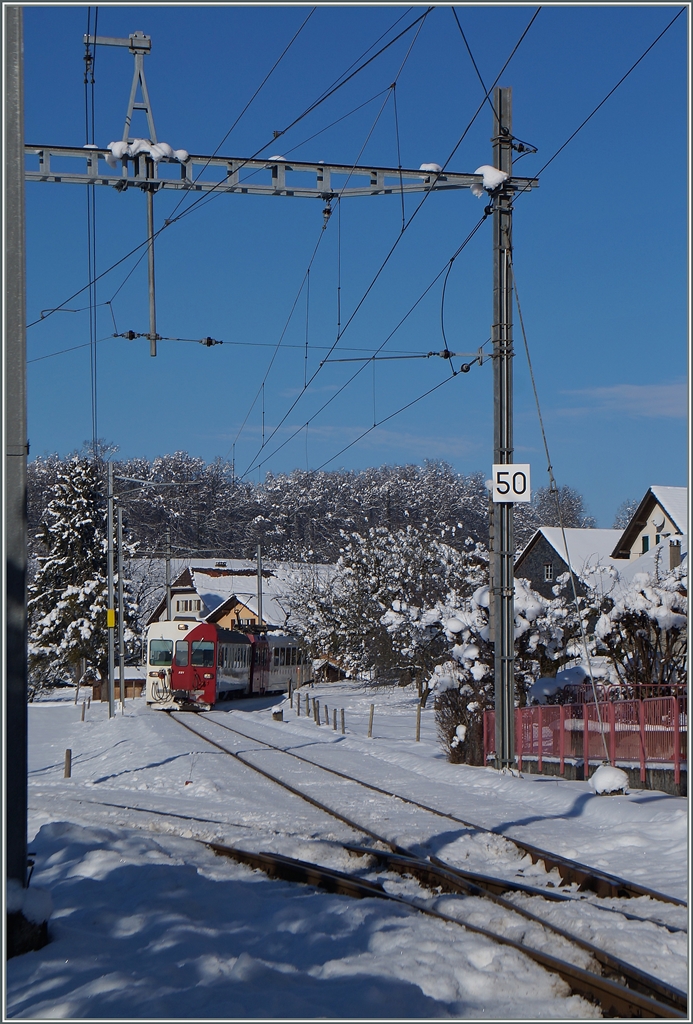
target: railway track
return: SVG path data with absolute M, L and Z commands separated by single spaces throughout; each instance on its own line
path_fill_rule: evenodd
M 686 1017 L 686 994 L 560 927 L 506 897 L 507 893 L 556 901 L 571 901 L 576 897 L 557 891 L 463 870 L 436 858 L 422 858 L 365 825 L 353 820 L 257 765 L 246 755 L 230 749 L 175 715 L 169 714 L 176 723 L 223 752 L 379 845 L 375 847 L 350 843 L 342 844 L 352 855 L 372 858 L 385 866 L 385 870 L 416 879 L 425 889 L 491 900 L 504 911 L 521 917 L 585 952 L 596 970 L 585 970 L 529 945 L 436 910 L 420 899 L 412 900 L 386 892 L 381 885 L 318 865 L 285 857 L 277 853 L 244 851 L 217 843 L 207 843 L 215 852 L 240 860 L 269 874 L 292 881 L 301 881 L 350 895 L 375 896 L 403 902 L 415 910 L 449 921 L 521 951 L 564 979 L 573 992 L 598 1001 L 605 1016 Z M 352 777 L 207 717 L 204 721 L 262 747 L 273 750 L 358 785 L 461 823 L 480 832 L 490 831 Z M 606 875 L 611 896 L 615 885 L 622 892 L 635 895 L 629 882 Z M 592 886 L 600 873 L 578 864 L 577 869 Z M 662 926 L 658 922 L 630 915 L 635 919 Z M 507 841 L 527 853 L 526 845 Z M 532 848 L 542 861 L 545 851 Z M 564 858 L 559 859 L 567 866 L 576 867 Z M 642 887 L 637 886 L 637 895 L 643 895 Z
M 533 863 L 542 862 L 547 872 L 557 869 L 564 885 L 576 884 L 579 891 L 592 891 L 599 897 L 634 898 L 645 896 L 658 901 L 687 908 L 687 902 L 592 867 L 539 848 L 518 839 L 508 837 L 501 833 L 446 812 L 331 768 L 311 759 L 280 747 L 213 719 L 205 716 L 205 721 L 270 749 L 280 751 L 298 761 L 303 762 L 342 779 L 353 782 L 382 795 L 396 799 L 434 815 L 454 822 L 478 833 L 497 836 L 529 855 Z M 652 920 L 637 917 L 632 914 L 632 920 Z M 668 927 L 658 921 L 653 923 Z

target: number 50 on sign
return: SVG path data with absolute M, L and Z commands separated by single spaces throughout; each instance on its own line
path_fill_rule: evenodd
M 527 502 L 531 501 L 530 482 L 530 464 L 493 464 L 493 502 L 498 503 L 508 503 Z

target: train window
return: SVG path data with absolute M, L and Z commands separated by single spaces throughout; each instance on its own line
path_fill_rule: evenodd
M 187 640 L 177 640 L 175 648 L 175 665 L 179 667 L 185 667 L 188 665 L 189 655 L 189 645 Z
M 193 666 L 206 667 L 214 667 L 214 642 L 201 640 L 192 642 L 192 657 L 191 662 Z
M 299 649 L 297 653 L 297 664 L 302 666 L 303 662 L 303 652 Z
M 291 652 L 291 663 L 294 667 L 297 663 L 297 649 L 292 647 Z
M 274 668 L 279 666 L 279 648 L 274 648 L 273 657 Z
M 279 665 L 284 666 L 286 662 L 286 651 L 284 647 L 280 648 L 280 660 Z
M 173 642 L 170 640 L 152 640 L 150 643 L 150 652 L 149 661 L 152 666 L 161 666 L 166 667 L 171 666 L 173 651 Z

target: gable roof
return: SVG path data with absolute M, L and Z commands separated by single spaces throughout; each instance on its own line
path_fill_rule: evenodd
M 616 565 L 611 552 L 621 534 L 620 530 L 609 529 L 567 528 L 563 531 L 558 527 L 540 527 L 517 558 L 516 567 L 520 565 L 541 537 L 545 539 L 563 560 L 579 576 L 588 568 L 598 565 Z M 563 537 L 565 532 L 565 544 Z
M 646 526 L 651 513 L 656 503 L 660 505 L 674 525 L 678 533 L 687 533 L 688 506 L 688 491 L 686 487 L 677 487 L 657 485 L 653 485 L 648 490 L 619 539 L 612 552 L 612 558 L 629 558 L 632 546 L 641 530 Z
M 684 487 L 663 486 L 655 485 L 649 489 L 681 534 L 687 533 L 688 503 L 688 489 Z

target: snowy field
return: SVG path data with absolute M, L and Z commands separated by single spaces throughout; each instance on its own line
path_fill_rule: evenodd
M 468 931 L 377 899 L 356 900 L 277 880 L 214 854 L 200 841 L 213 840 L 251 850 L 271 850 L 366 876 L 363 862 L 344 853 L 339 843 L 360 839 L 348 828 L 192 735 L 164 714 L 146 710 L 143 698 L 126 702 L 125 711 L 109 721 L 107 703 L 92 704 L 83 723 L 71 690 L 29 705 L 29 846 L 37 862 L 30 885 L 48 889 L 52 895 L 51 942 L 43 949 L 7 962 L 7 1016 L 55 1018 L 368 1018 L 569 1019 L 598 1017 L 600 1011 L 525 957 Z M 423 710 L 420 743 L 415 743 L 416 699 L 412 689 L 376 690 L 350 683 L 316 686 L 310 693 L 331 710 L 345 708 L 346 736 L 295 713 L 286 700 L 269 698 L 230 703 L 209 715 L 185 718 L 211 737 L 310 792 L 317 799 L 404 845 L 489 874 L 521 874 L 540 885 L 544 867 L 509 855 L 501 838 L 475 833 L 386 797 L 358 795 L 339 779 L 312 778 L 310 766 L 281 767 L 284 754 L 264 751 L 211 723 L 227 724 L 328 766 L 468 820 L 681 898 L 687 898 L 687 800 L 641 790 L 625 796 L 596 796 L 587 784 L 533 776 L 517 778 L 487 769 L 448 764 L 436 741 L 433 709 Z M 686 935 L 596 910 L 587 902 L 579 904 L 581 935 L 606 948 L 618 939 L 617 955 L 686 989 Z M 686 926 L 686 911 L 644 898 L 627 902 L 629 912 Z M 469 921 L 496 928 L 495 909 L 487 901 L 469 901 Z M 415 883 L 371 871 L 391 891 L 414 893 Z M 438 896 L 430 904 L 454 916 L 460 897 Z M 72 779 L 63 779 L 64 749 L 72 749 Z M 369 704 L 376 704 L 372 739 L 367 738 Z M 557 922 L 565 905 L 545 903 Z M 285 722 L 273 722 L 271 711 L 283 706 Z M 553 941 L 546 951 L 565 956 Z

